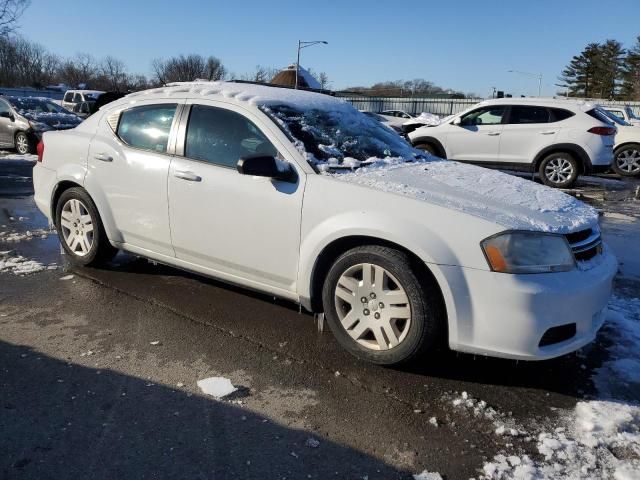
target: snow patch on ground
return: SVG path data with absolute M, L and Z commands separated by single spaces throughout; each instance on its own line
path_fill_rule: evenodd
M 27 275 L 50 269 L 54 269 L 57 267 L 53 264 L 46 266 L 39 262 L 25 258 L 19 255 L 12 255 L 12 251 L 0 251 L 0 272 L 5 272 L 12 273 L 16 275 Z
M 603 331 L 610 344 L 608 348 L 610 358 L 596 372 L 593 379 L 599 393 L 599 400 L 579 401 L 574 410 L 568 412 L 558 420 L 563 426 L 536 434 L 538 456 L 499 454 L 484 465 L 482 478 L 495 480 L 510 479 L 556 479 L 581 480 L 607 478 L 618 480 L 640 480 L 640 405 L 637 400 L 640 387 L 640 299 L 623 299 L 614 297 L 609 306 L 611 313 Z
M 0 161 L 8 160 L 9 161 L 28 161 L 33 163 L 37 162 L 37 155 L 29 154 L 20 155 L 22 154 L 7 153 L 6 155 L 3 154 L 7 152 L 0 152 Z
M 32 231 L 20 232 L 0 231 L 0 242 L 18 242 L 26 240 L 30 240 L 34 238 L 46 238 L 50 234 L 50 230 L 41 229 L 37 229 Z
M 196 382 L 201 391 L 206 394 L 218 399 L 222 398 L 235 392 L 237 388 L 233 386 L 229 379 L 222 377 L 210 377 Z
M 442 480 L 442 476 L 438 473 L 434 472 L 429 472 L 426 470 L 422 472 L 423 473 L 413 475 L 413 479 L 416 480 Z

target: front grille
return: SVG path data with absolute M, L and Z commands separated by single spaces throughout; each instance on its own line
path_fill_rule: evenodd
M 588 229 L 568 234 L 565 236 L 567 239 L 573 252 L 574 256 L 577 261 L 586 261 L 593 258 L 602 252 L 602 242 L 599 230 L 598 228 L 592 229 Z
M 575 323 L 549 328 L 544 334 L 539 343 L 539 347 L 542 347 L 562 342 L 568 340 L 572 338 L 576 335 L 577 328 Z

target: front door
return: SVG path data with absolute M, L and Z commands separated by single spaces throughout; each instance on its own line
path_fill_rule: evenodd
M 239 158 L 251 156 L 275 156 L 287 161 L 285 150 L 275 134 L 265 122 L 242 109 L 225 104 L 203 101 L 191 105 L 186 132 L 179 136 L 176 148 L 177 155 L 172 162 L 169 174 L 169 210 L 172 240 L 177 258 L 204 268 L 229 280 L 237 279 L 244 284 L 254 284 L 292 292 L 295 288 L 300 240 L 300 223 L 305 176 L 299 171 L 297 183 L 288 183 L 264 177 L 253 177 L 240 174 L 236 167 Z
M 0 144 L 4 146 L 13 146 L 15 129 L 15 122 L 9 117 L 13 114 L 10 106 L 5 100 L 0 100 Z
M 472 111 L 462 117 L 459 125 L 449 124 L 446 140 L 448 151 L 448 159 L 455 160 L 477 162 L 497 162 L 499 157 L 500 137 L 503 127 L 502 122 L 506 108 L 502 106 L 485 106 Z

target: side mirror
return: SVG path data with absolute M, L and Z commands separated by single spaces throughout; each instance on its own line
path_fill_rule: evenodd
M 0 112 L 0 117 L 9 119 L 12 121 L 16 120 L 15 119 L 13 115 L 10 111 L 2 111 L 4 112 Z
M 297 174 L 293 166 L 286 162 L 282 161 L 270 156 L 256 156 L 252 157 L 241 158 L 237 164 L 237 169 L 239 173 L 245 175 L 267 177 L 294 184 L 297 180 Z
M 461 117 L 457 117 L 453 120 L 452 124 L 458 126 L 460 126 L 462 123 Z

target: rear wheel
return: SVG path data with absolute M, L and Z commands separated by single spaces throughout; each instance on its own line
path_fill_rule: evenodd
M 544 158 L 539 167 L 539 173 L 543 183 L 549 186 L 557 188 L 570 188 L 575 182 L 578 175 L 578 163 L 572 155 L 564 152 L 560 152 L 551 154 Z
M 618 174 L 622 176 L 640 176 L 640 144 L 635 143 L 626 145 L 616 150 L 614 161 L 611 168 Z
M 34 149 L 32 143 L 26 133 L 22 132 L 18 132 L 15 137 L 15 148 L 18 153 L 23 155 L 30 153 L 34 153 Z
M 338 342 L 356 357 L 378 364 L 389 365 L 403 363 L 434 349 L 440 339 L 443 320 L 436 286 L 426 281 L 414 268 L 408 255 L 401 251 L 383 246 L 363 246 L 347 251 L 336 260 L 328 273 L 323 290 L 323 306 L 328 323 Z
M 95 204 L 83 188 L 75 187 L 62 192 L 57 204 L 55 222 L 62 245 L 72 262 L 79 265 L 96 265 L 110 260 L 114 257 L 118 250 L 111 246 L 105 232 Z

